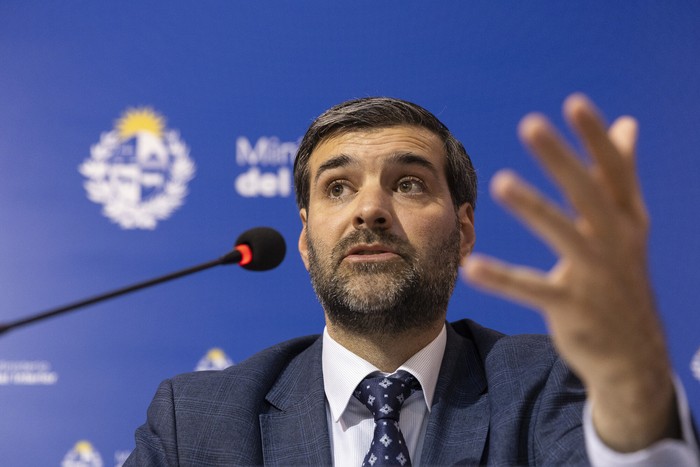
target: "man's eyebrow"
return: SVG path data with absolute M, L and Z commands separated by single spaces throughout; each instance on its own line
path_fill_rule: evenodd
M 337 168 L 347 166 L 358 162 L 352 158 L 348 155 L 344 154 L 340 154 L 332 157 L 319 166 L 318 170 L 314 178 L 314 184 L 318 182 L 318 180 L 322 174 L 326 171 Z
M 426 157 L 415 153 L 407 152 L 409 153 L 398 153 L 391 156 L 388 160 L 389 163 L 400 165 L 418 165 L 427 169 L 435 176 L 438 176 L 438 171 L 434 164 Z
M 438 176 L 438 171 L 434 164 L 426 157 L 415 153 L 408 152 L 406 153 L 397 153 L 390 156 L 387 160 L 388 163 L 394 165 L 417 165 L 428 169 L 434 176 Z M 358 164 L 357 160 L 350 156 L 345 154 L 339 154 L 330 158 L 320 165 L 314 177 L 314 184 L 317 183 L 322 174 L 326 171 L 346 166 Z

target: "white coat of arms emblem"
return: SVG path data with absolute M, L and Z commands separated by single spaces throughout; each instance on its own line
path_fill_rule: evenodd
M 175 209 L 181 206 L 187 193 L 187 184 L 195 174 L 195 165 L 189 156 L 189 150 L 176 130 L 167 129 L 163 117 L 150 108 L 135 108 L 126 110 L 117 122 L 113 130 L 102 134 L 99 142 L 91 147 L 90 156 L 80 165 L 79 170 L 86 179 L 84 186 L 90 200 L 103 205 L 103 214 L 124 229 L 155 229 L 158 222 L 169 217 Z

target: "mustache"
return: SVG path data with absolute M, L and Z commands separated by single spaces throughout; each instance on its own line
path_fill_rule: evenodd
M 340 240 L 332 250 L 332 257 L 335 262 L 339 264 L 342 260 L 346 252 L 358 244 L 368 244 L 379 243 L 390 248 L 405 260 L 410 261 L 415 255 L 415 250 L 408 242 L 389 232 L 378 230 L 363 229 L 361 230 L 355 230 Z

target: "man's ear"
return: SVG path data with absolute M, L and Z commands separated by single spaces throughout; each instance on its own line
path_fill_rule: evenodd
M 474 211 L 472 205 L 469 203 L 464 203 L 459 207 L 457 212 L 460 230 L 460 254 L 462 259 L 468 256 L 473 250 L 475 242 Z
M 307 270 L 309 269 L 308 256 L 307 229 L 307 212 L 305 208 L 301 208 L 299 212 L 302 225 L 302 229 L 300 233 L 298 244 L 298 249 L 302 260 Z

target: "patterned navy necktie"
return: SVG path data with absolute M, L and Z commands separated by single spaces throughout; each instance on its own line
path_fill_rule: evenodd
M 371 467 L 390 465 L 410 466 L 411 462 L 405 440 L 400 430 L 399 421 L 400 411 L 404 401 L 415 391 L 420 389 L 420 385 L 414 376 L 402 370 L 388 377 L 382 376 L 368 377 L 363 380 L 355 391 L 353 395 L 370 410 L 374 417 L 375 425 L 372 443 L 362 465 Z

